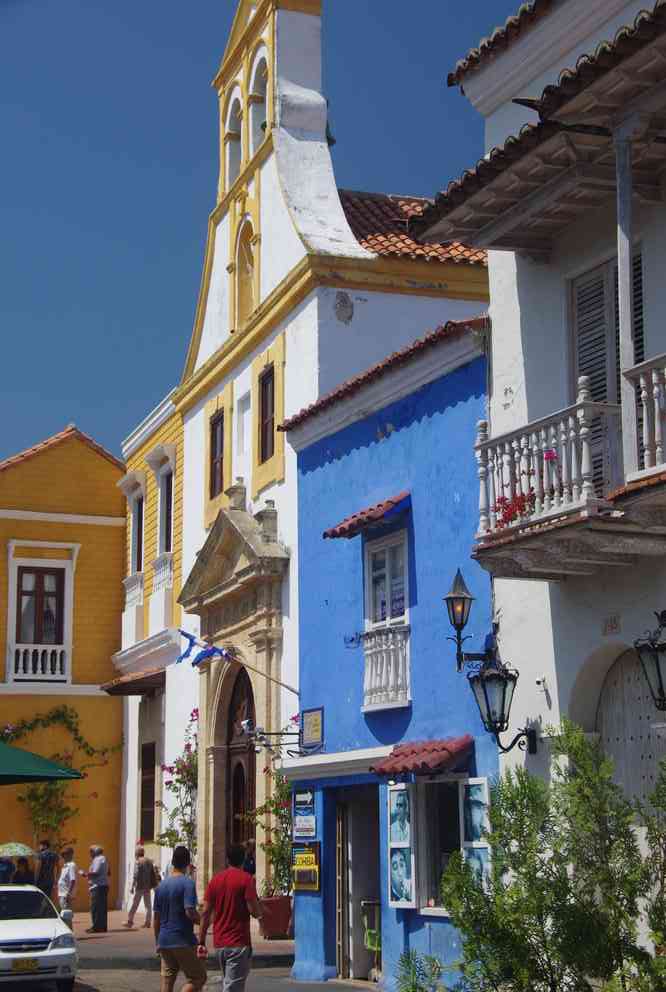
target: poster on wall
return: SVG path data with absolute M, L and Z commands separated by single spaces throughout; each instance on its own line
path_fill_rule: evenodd
M 396 908 L 415 908 L 416 898 L 415 860 L 412 839 L 414 827 L 414 815 L 413 792 L 410 786 L 402 784 L 389 787 L 388 792 L 388 885 L 389 905 Z
M 490 851 L 487 841 L 486 833 L 489 828 L 488 816 L 489 800 L 487 779 L 471 778 L 460 784 L 461 793 L 460 814 L 460 833 L 464 858 L 481 878 L 488 880 L 490 873 Z
M 315 802 L 314 792 L 310 789 L 296 789 L 294 793 L 294 801 L 292 834 L 294 840 L 314 838 L 317 832 L 316 825 Z

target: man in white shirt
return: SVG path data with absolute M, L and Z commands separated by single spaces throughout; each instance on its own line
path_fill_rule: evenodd
M 72 909 L 73 898 L 76 885 L 77 873 L 76 865 L 74 862 L 74 851 L 70 846 L 62 852 L 63 865 L 61 869 L 57 885 L 58 898 L 61 911 L 63 910 Z

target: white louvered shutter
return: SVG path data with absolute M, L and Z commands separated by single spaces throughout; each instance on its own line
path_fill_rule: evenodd
M 616 384 L 614 353 L 614 323 L 608 268 L 604 266 L 576 279 L 573 286 L 576 385 L 579 377 L 584 375 L 589 377 L 591 397 L 594 402 L 615 402 Z M 594 418 L 591 427 L 593 480 L 597 496 L 603 495 L 608 477 L 608 462 L 605 440 L 605 425 L 602 418 Z
M 632 325 L 634 344 L 634 365 L 645 360 L 645 339 L 643 293 L 643 277 L 642 254 L 639 250 L 633 256 L 633 300 Z M 616 383 L 617 396 L 620 397 L 620 383 L 621 377 L 620 362 L 619 294 L 617 265 L 614 264 L 615 338 Z M 639 467 L 644 469 L 643 420 L 643 408 L 640 399 L 640 387 L 636 386 L 636 393 L 638 434 L 639 442 Z

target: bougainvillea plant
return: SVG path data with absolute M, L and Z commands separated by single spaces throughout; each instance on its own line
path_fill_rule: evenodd
M 269 877 L 264 880 L 262 886 L 262 896 L 267 897 L 278 895 L 289 895 L 292 888 L 291 850 L 292 846 L 292 810 L 291 787 L 284 775 L 268 764 L 263 770 L 269 781 L 269 796 L 264 803 L 248 814 L 248 819 L 260 829 L 265 839 L 259 842 L 259 846 L 266 855 L 269 868 Z
M 71 735 L 72 744 L 69 749 L 50 755 L 51 760 L 78 770 L 86 780 L 90 775 L 90 770 L 108 764 L 110 754 L 123 746 L 96 748 L 81 733 L 79 715 L 72 707 L 62 705 L 28 719 L 23 719 L 12 724 L 6 724 L 0 731 L 0 740 L 9 744 L 17 743 L 36 731 L 60 726 Z M 47 836 L 57 847 L 76 842 L 76 838 L 64 835 L 65 826 L 80 810 L 71 803 L 70 783 L 63 781 L 51 781 L 28 785 L 18 799 L 27 809 L 35 840 Z M 85 797 L 80 794 L 76 798 L 98 799 L 98 792 L 91 792 Z
M 172 801 L 167 804 L 158 799 L 156 806 L 164 812 L 167 826 L 156 838 L 159 845 L 172 848 L 179 844 L 183 844 L 188 847 L 193 857 L 196 855 L 197 840 L 196 817 L 198 779 L 198 730 L 199 710 L 193 709 L 185 733 L 183 751 L 170 766 L 164 763 L 161 767 L 164 778 L 164 789 L 172 796 Z
M 512 497 L 499 497 L 492 508 L 493 512 L 497 515 L 497 525 L 499 528 L 508 526 L 525 516 L 533 512 L 535 504 L 535 492 L 531 490 L 526 494 L 517 494 Z

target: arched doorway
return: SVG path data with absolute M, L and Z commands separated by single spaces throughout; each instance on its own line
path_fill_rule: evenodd
M 227 836 L 232 843 L 243 843 L 255 834 L 254 825 L 247 820 L 247 815 L 255 806 L 255 757 L 254 743 L 242 732 L 242 722 L 248 720 L 255 721 L 255 712 L 253 692 L 249 677 L 245 669 L 241 669 L 236 678 L 229 707 L 227 724 L 228 762 L 226 780 L 228 784 L 226 800 L 227 818 Z
M 622 653 L 607 673 L 599 698 L 596 721 L 596 730 L 605 753 L 614 761 L 614 779 L 628 797 L 645 801 L 654 788 L 660 760 L 666 756 L 666 726 L 663 715 L 655 707 L 637 655 L 632 649 Z

